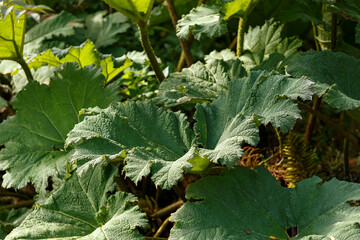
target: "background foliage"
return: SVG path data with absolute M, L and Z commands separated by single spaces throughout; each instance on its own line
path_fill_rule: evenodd
M 7 239 L 260 239 L 360 239 L 360 215 L 359 121 L 360 113 L 360 3 L 356 0 L 203 0 L 196 1 L 166 0 L 43 1 L 39 0 L 19 1 L 0 0 L 0 183 L 0 239 Z

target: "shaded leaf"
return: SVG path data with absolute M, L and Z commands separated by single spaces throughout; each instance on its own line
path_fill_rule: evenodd
M 107 166 L 100 165 L 89 170 L 89 174 L 85 175 L 80 178 L 77 174 L 73 174 L 71 178 L 43 204 L 37 206 L 35 210 L 27 217 L 19 227 L 14 229 L 6 239 L 42 239 L 47 238 L 66 239 L 73 239 L 77 238 L 86 239 L 143 239 L 143 236 L 138 232 L 137 227 L 146 228 L 147 224 L 145 214 L 141 212 L 137 206 L 132 206 L 131 203 L 137 200 L 133 195 L 120 192 L 110 196 L 109 192 L 113 191 L 116 184 L 113 178 L 117 172 L 117 168 L 110 165 Z
M 31 209 L 25 208 L 22 208 L 18 209 L 4 210 L 0 211 L 0 237 L 2 231 L 4 234 L 9 234 L 13 229 L 21 224 L 21 223 L 31 211 Z M 6 235 L 3 237 L 5 238 Z
M 188 187 L 186 193 L 186 197 L 204 201 L 190 202 L 185 203 L 176 213 L 172 214 L 170 220 L 176 222 L 175 226 L 171 231 L 169 239 L 223 239 L 270 239 L 271 235 L 279 239 L 287 239 L 286 228 L 288 225 L 286 218 L 286 210 L 289 204 L 288 189 L 282 188 L 276 180 L 268 171 L 263 168 L 256 168 L 256 172 L 246 168 L 238 168 L 230 170 L 223 171 L 220 176 L 203 178 Z
M 227 32 L 227 23 L 223 20 L 223 16 L 220 12 L 220 6 L 216 5 L 202 5 L 190 11 L 190 13 L 184 16 L 178 21 L 177 28 L 177 36 L 185 40 L 191 32 L 196 39 L 199 40 L 201 39 L 202 35 L 206 35 L 207 37 L 212 38 L 219 37 Z
M 100 11 L 89 15 L 85 19 L 86 29 L 82 28 L 75 28 L 75 36 L 81 38 L 81 42 L 83 42 L 87 39 L 91 39 L 94 43 L 96 48 L 100 48 L 109 46 L 121 39 L 120 33 L 124 33 L 132 26 L 127 22 L 130 20 L 120 13 L 116 12 L 105 17 L 103 16 L 108 12 L 104 11 Z
M 47 18 L 47 19 L 31 28 L 25 35 L 25 46 L 24 55 L 36 54 L 47 49 L 43 46 L 43 42 L 52 38 L 59 36 L 64 36 L 62 37 L 69 36 L 75 34 L 75 29 L 74 31 L 75 26 L 83 25 L 78 23 L 69 25 L 69 23 L 75 22 L 79 19 L 66 12 L 61 12 L 61 13 L 51 18 Z
M 0 98 L 0 108 L 7 107 L 8 106 L 8 102 L 6 100 L 1 97 Z
M 287 70 L 289 73 L 295 76 L 305 76 L 316 83 L 314 91 L 320 96 L 323 96 L 323 100 L 327 102 L 331 106 L 340 110 L 346 110 L 358 108 L 360 105 L 360 86 L 359 82 L 360 78 L 360 61 L 343 53 L 339 52 L 336 53 L 328 51 L 321 52 L 311 52 L 301 53 L 293 57 L 289 62 Z
M 63 148 L 67 133 L 74 127 L 74 125 L 82 120 L 79 111 L 83 108 L 99 106 L 100 107 L 107 107 L 111 102 L 119 100 L 116 88 L 107 88 L 103 89 L 104 81 L 100 67 L 92 66 L 87 66 L 78 70 L 76 64 L 64 64 L 56 73 L 55 77 L 52 78 L 49 86 L 41 85 L 36 82 L 31 82 L 21 91 L 17 95 L 12 104 L 17 113 L 15 116 L 9 118 L 0 125 L 0 144 L 6 144 L 0 155 L 0 168 L 7 171 L 4 177 L 3 186 L 17 188 L 24 187 L 28 181 L 33 181 L 37 190 L 43 190 L 47 183 L 48 176 L 53 176 L 62 175 L 65 173 L 60 169 L 66 169 L 64 164 L 69 156 L 69 152 L 57 151 Z M 23 171 L 23 175 L 18 174 Z M 25 169 L 31 169 L 31 171 Z
M 283 54 L 277 53 L 272 53 L 274 54 L 270 54 L 269 58 L 263 62 L 259 65 L 253 68 L 252 71 L 264 70 L 269 72 L 273 71 L 277 71 L 281 73 L 281 74 L 285 74 L 285 68 L 284 70 L 285 64 L 285 57 Z
M 333 2 L 335 3 L 330 4 L 330 9 L 333 11 L 343 15 L 355 21 L 359 21 L 360 19 L 360 2 L 356 0 L 337 0 Z
M 298 235 L 293 239 L 355 239 L 360 237 L 360 228 L 358 224 L 360 208 L 351 206 L 351 201 L 360 197 L 360 188 L 359 184 L 338 181 L 334 179 L 321 185 L 321 179 L 315 177 L 299 182 L 294 190 L 282 187 L 268 171 L 261 167 L 257 167 L 254 171 L 247 168 L 239 167 L 239 168 L 223 171 L 220 176 L 204 178 L 188 187 L 185 197 L 200 200 L 195 202 L 187 202 L 169 219 L 176 222 L 175 227 L 171 230 L 170 239 L 256 239 L 290 239 L 286 231 L 291 227 L 297 227 Z

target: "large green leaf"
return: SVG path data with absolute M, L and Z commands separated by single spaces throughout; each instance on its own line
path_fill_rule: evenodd
M 128 18 L 117 12 L 104 17 L 104 14 L 106 14 L 106 11 L 102 11 L 86 16 L 85 21 L 87 27 L 83 35 L 84 41 L 87 39 L 91 39 L 94 43 L 96 48 L 107 47 L 120 40 L 121 37 L 117 34 L 125 32 L 132 26 L 128 22 Z M 81 34 L 82 32 L 81 30 L 75 34 Z
M 61 13 L 51 18 L 48 18 L 39 24 L 38 24 L 33 27 L 25 34 L 25 38 L 24 55 L 36 54 L 47 49 L 49 47 L 44 45 L 44 42 L 55 37 L 62 36 L 64 37 L 74 35 L 75 32 L 74 27 L 81 24 L 75 22 L 79 19 L 66 12 L 61 12 Z
M 71 153 L 56 149 L 63 149 L 67 133 L 83 118 L 79 115 L 79 111 L 83 108 L 93 107 L 97 106 L 105 108 L 111 103 L 118 100 L 117 91 L 116 86 L 104 88 L 104 77 L 102 76 L 100 67 L 90 65 L 78 70 L 76 63 L 69 63 L 62 66 L 51 80 L 49 86 L 41 85 L 36 82 L 31 82 L 17 95 L 12 104 L 17 111 L 16 115 L 9 118 L 0 125 L 0 144 L 6 144 L 4 149 L 0 152 L 0 168 L 7 171 L 4 176 L 3 187 L 10 187 L 19 188 L 27 185 L 28 180 L 33 182 L 37 190 L 44 190 L 47 184 L 47 180 L 48 176 L 60 176 L 64 174 L 65 165 Z
M 294 79 L 281 75 L 275 75 L 264 72 L 252 72 L 249 77 L 244 78 L 231 81 L 229 85 L 229 90 L 220 94 L 220 97 L 211 104 L 207 103 L 201 105 L 197 105 L 197 110 L 194 117 L 197 122 L 195 125 L 195 131 L 200 137 L 200 141 L 206 150 L 200 150 L 200 154 L 205 154 L 213 161 L 222 163 L 228 165 L 235 165 L 241 153 L 241 145 L 244 141 L 254 146 L 259 139 L 257 128 L 252 121 L 255 115 L 255 122 L 266 124 L 270 123 L 275 127 L 279 128 L 284 132 L 288 131 L 295 125 L 296 119 L 301 118 L 300 111 L 297 107 L 290 99 L 311 99 L 312 93 L 310 89 L 312 83 L 304 78 L 298 79 Z
M 318 52 L 312 52 L 300 53 L 289 61 L 289 65 L 286 71 L 295 76 L 305 76 L 316 83 L 315 88 L 316 93 L 320 96 L 331 106 L 340 110 L 346 110 L 358 108 L 360 105 L 360 61 L 343 53 L 337 52 L 337 53 L 328 51 Z
M 24 41 L 24 37 L 26 22 L 26 16 L 27 15 L 23 14 L 17 17 L 15 11 L 20 11 L 17 9 L 13 10 L 14 6 L 8 8 L 5 6 L 1 6 L 0 23 L 0 59 L 13 59 L 17 58 L 22 57 L 23 51 Z
M 145 214 L 141 212 L 137 206 L 132 206 L 131 203 L 137 200 L 133 195 L 119 192 L 111 196 L 109 192 L 113 191 L 116 185 L 114 178 L 117 172 L 117 168 L 110 165 L 107 166 L 99 165 L 95 168 L 91 168 L 87 174 L 80 177 L 76 174 L 66 181 L 64 185 L 49 198 L 45 203 L 40 205 L 23 221 L 21 225 L 13 230 L 6 238 L 6 240 L 21 239 L 97 239 L 143 239 L 143 236 L 138 232 L 137 227 L 146 228 L 147 224 Z
M 176 222 L 175 227 L 171 230 L 170 239 L 253 239 L 263 240 L 268 239 L 288 239 L 292 236 L 287 235 L 287 229 L 294 226 L 297 231 L 296 237 L 290 239 L 358 239 L 360 235 L 360 229 L 358 225 L 358 220 L 360 216 L 360 208 L 350 204 L 360 198 L 360 184 L 341 182 L 335 179 L 321 185 L 321 179 L 315 177 L 298 183 L 295 189 L 282 188 L 275 178 L 264 168 L 258 167 L 254 171 L 247 168 L 240 167 L 235 169 L 223 171 L 219 176 L 204 178 L 188 187 L 186 197 L 202 201 L 188 202 L 171 216 L 170 220 Z
M 169 112 L 155 106 L 150 102 L 129 102 L 129 103 L 112 106 L 107 109 L 97 111 L 94 116 L 86 117 L 84 121 L 77 125 L 69 134 L 65 144 L 75 143 L 76 147 L 76 151 L 73 158 L 77 160 L 77 165 L 84 165 L 79 170 L 80 172 L 86 170 L 89 166 L 105 160 L 115 160 L 122 157 L 124 151 L 133 150 L 127 155 L 125 168 L 127 176 L 137 183 L 143 177 L 152 173 L 152 178 L 157 186 L 168 189 L 175 185 L 182 176 L 185 169 L 189 170 L 193 166 L 186 161 L 195 156 L 195 150 L 191 148 L 194 137 L 193 131 L 189 129 L 189 125 L 184 114 Z
M 287 57 L 297 52 L 297 49 L 302 45 L 302 41 L 296 37 L 282 39 L 281 34 L 283 30 L 283 26 L 273 20 L 270 20 L 265 22 L 265 23 L 262 27 L 258 26 L 254 28 L 250 27 L 247 34 L 245 34 L 244 41 L 244 52 L 240 59 L 244 62 L 244 65 L 248 71 L 249 70 L 259 65 L 263 62 L 268 59 L 271 54 L 276 53 L 280 53 Z
M 181 73 L 173 73 L 159 86 L 159 96 L 157 99 L 161 104 L 165 104 L 166 107 L 170 107 L 186 103 L 191 103 L 202 102 L 205 100 L 213 100 L 217 98 L 220 92 L 227 90 L 230 81 L 246 76 L 246 71 L 242 66 L 242 62 L 238 59 L 232 59 L 227 61 L 221 60 L 215 60 L 211 59 L 205 64 L 198 62 L 190 67 L 183 69 Z
M 219 37 L 227 32 L 227 25 L 223 18 L 223 14 L 220 13 L 220 6 L 216 5 L 202 5 L 190 11 L 190 13 L 184 16 L 178 21 L 177 28 L 177 36 L 185 40 L 191 32 L 197 40 L 200 40 L 202 35 L 206 35 L 207 37 L 212 38 Z

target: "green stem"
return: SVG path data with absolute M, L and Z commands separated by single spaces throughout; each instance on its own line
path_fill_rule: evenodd
M 240 17 L 239 20 L 238 26 L 237 41 L 237 49 L 236 54 L 239 58 L 243 53 L 244 45 L 244 39 L 246 23 L 246 14 L 244 17 Z
M 30 207 L 36 202 L 33 200 L 27 200 L 25 201 L 21 201 L 15 204 L 11 204 L 3 206 L 0 206 L 0 211 L 8 209 L 16 209 L 24 207 Z
M 171 204 L 164 208 L 158 211 L 151 215 L 152 218 L 160 218 L 166 216 L 166 217 L 170 215 L 170 214 L 174 212 L 185 203 L 181 200 L 180 200 L 176 202 Z
M 186 60 L 184 51 L 182 51 L 181 55 L 178 62 L 176 71 L 178 72 L 182 72 L 181 71 L 185 66 L 185 62 Z M 191 46 L 193 39 L 193 35 L 190 33 L 186 40 L 187 44 L 189 47 L 190 50 Z M 199 0 L 197 4 L 197 6 L 201 6 L 205 1 L 206 0 Z
M 169 222 L 170 216 L 167 218 L 166 218 L 155 234 L 154 237 L 158 237 L 163 233 L 166 228 L 166 226 L 167 226 Z
M 22 57 L 18 57 L 15 61 L 19 63 L 24 71 L 28 82 L 33 81 L 33 76 L 30 69 L 25 61 Z
M 183 40 L 179 37 L 179 41 L 182 48 L 182 52 L 188 66 L 189 68 L 193 63 L 193 61 L 188 42 Z M 166 0 L 168 9 L 173 25 L 176 31 L 176 28 L 178 20 L 178 15 L 177 15 L 173 0 Z
M 148 27 L 146 22 L 142 21 L 140 21 L 137 25 L 140 32 L 140 38 L 142 46 L 148 57 L 151 65 L 153 69 L 155 72 L 157 78 L 160 83 L 165 79 L 165 77 L 158 61 L 157 60 L 156 56 L 150 42 L 148 32 Z

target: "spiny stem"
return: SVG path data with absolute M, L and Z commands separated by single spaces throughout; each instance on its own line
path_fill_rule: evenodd
M 18 57 L 16 60 L 17 63 L 19 63 L 24 71 L 28 82 L 33 81 L 33 76 L 30 69 L 25 61 L 22 57 Z
M 148 57 L 152 67 L 155 72 L 157 78 L 160 83 L 165 79 L 165 77 L 158 61 L 157 60 L 156 56 L 150 42 L 148 32 L 148 27 L 146 22 L 142 21 L 140 21 L 137 25 L 140 32 L 140 38 L 142 46 Z
M 316 119 L 316 117 L 312 114 L 310 114 L 309 118 L 305 135 L 305 139 L 306 141 L 310 141 L 311 140 L 315 125 Z M 321 99 L 317 96 L 315 96 L 315 98 L 312 109 L 315 111 L 318 111 L 320 109 Z
M 318 111 L 315 111 L 310 107 L 306 104 L 303 103 L 299 101 L 300 102 L 297 102 L 300 109 L 302 109 L 314 115 L 322 121 L 328 125 L 332 128 L 338 133 L 345 138 L 346 138 L 352 143 L 356 146 L 358 146 L 360 142 L 358 138 L 354 135 L 345 131 L 341 126 L 334 122 L 329 118 L 325 115 Z
M 184 56 L 188 67 L 189 67 L 192 65 L 193 61 L 188 42 L 183 40 L 179 37 L 178 37 L 180 44 L 182 48 L 182 55 L 184 52 Z M 178 20 L 178 15 L 177 15 L 173 0 L 166 0 L 168 9 L 173 25 L 176 31 L 176 28 Z
M 243 53 L 244 45 L 245 25 L 246 27 L 246 17 L 244 16 L 239 18 L 238 28 L 237 39 L 237 49 L 236 54 L 239 58 Z
M 15 204 L 11 204 L 3 206 L 0 206 L 0 211 L 2 210 L 11 209 L 15 209 L 24 207 L 28 207 L 32 206 L 35 202 L 34 200 L 27 200 L 25 201 L 21 201 Z

